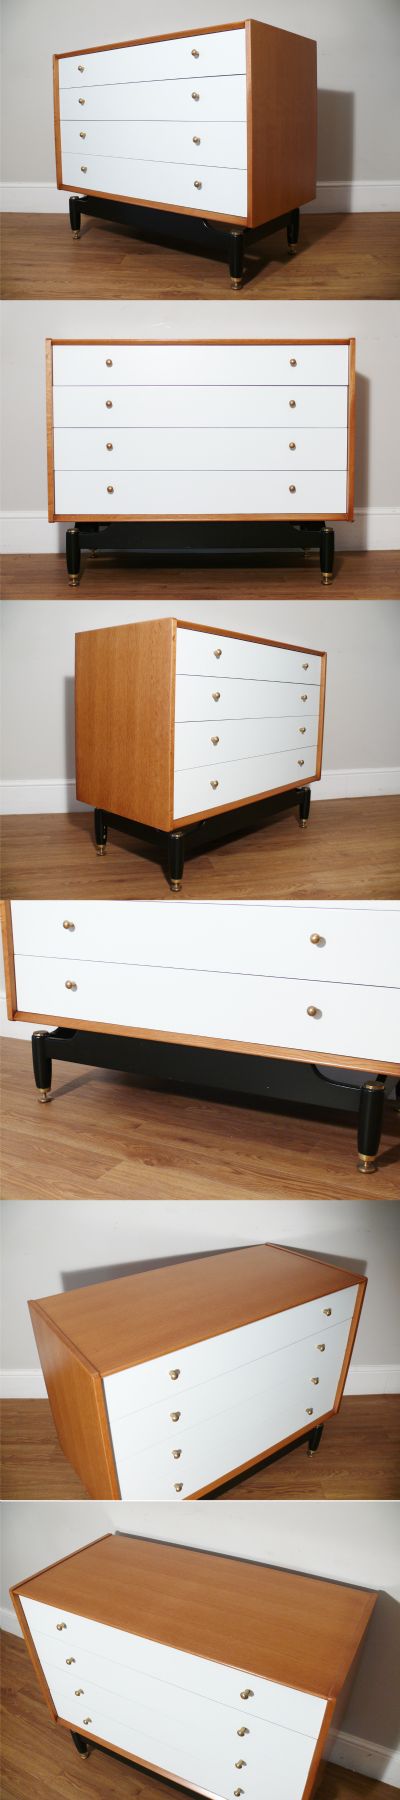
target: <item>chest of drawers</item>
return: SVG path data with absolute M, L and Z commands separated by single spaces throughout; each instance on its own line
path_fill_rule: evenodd
M 62 1447 L 91 1497 L 149 1501 L 178 1501 L 200 1496 L 284 1444 L 306 1433 L 313 1445 L 324 1420 L 339 1408 L 365 1290 L 365 1278 L 286 1249 L 259 1245 L 95 1285 L 30 1303 L 31 1316 L 53 1416 Z
M 81 195 L 70 207 L 71 228 L 78 236 L 82 211 L 122 220 L 156 235 L 160 217 L 170 214 L 181 223 L 180 242 L 190 242 L 196 220 L 209 249 L 220 244 L 214 228 L 224 226 L 233 284 L 240 285 L 243 269 L 243 253 L 248 233 L 287 223 L 289 247 L 297 243 L 299 207 L 315 197 L 316 141 L 316 46 L 313 41 L 251 19 L 241 23 L 54 56 L 54 98 L 57 186 Z
M 346 1086 L 341 1076 L 339 1090 L 313 1073 L 326 1064 L 368 1072 L 362 1091 L 351 1087 L 351 1109 L 359 1108 L 359 1148 L 362 1168 L 374 1167 L 380 1137 L 385 1077 L 400 1075 L 400 988 L 398 982 L 399 905 L 389 902 L 91 902 L 67 900 L 3 902 L 8 1017 L 63 1028 L 60 1039 L 42 1031 L 34 1037 L 35 1076 L 40 1090 L 50 1089 L 52 1056 L 136 1069 L 163 1068 L 169 1079 L 202 1080 L 221 1086 L 232 1084 L 264 1095 L 346 1105 Z M 312 1065 L 308 1092 L 303 1065 Z
M 353 518 L 354 448 L 354 339 L 329 341 L 96 341 L 47 341 L 48 500 L 49 520 L 74 521 L 67 534 L 67 565 L 72 584 L 78 583 L 80 568 L 80 531 L 101 549 L 110 542 L 98 526 L 126 528 L 129 522 L 176 527 L 186 521 L 201 527 L 206 544 L 206 526 L 277 522 L 296 530 L 296 549 L 302 548 L 302 533 L 315 529 L 319 539 L 323 582 L 332 579 L 334 543 L 332 520 Z
M 321 773 L 326 659 L 323 653 L 271 643 L 258 639 L 184 625 L 173 618 L 79 633 L 77 637 L 75 681 L 77 798 L 95 808 L 95 835 L 99 852 L 105 851 L 108 815 L 135 831 L 145 825 L 166 848 L 170 881 L 174 892 L 181 886 L 186 839 L 202 843 L 204 834 L 195 829 L 210 817 L 232 832 L 235 809 L 264 801 L 274 794 L 284 795 L 283 804 L 299 801 L 302 821 L 307 822 L 311 784 Z
M 108 1536 L 88 1546 L 11 1589 L 14 1606 L 43 1693 L 53 1720 L 71 1731 L 77 1747 L 84 1755 L 96 1741 L 188 1788 L 226 1800 L 238 1792 L 248 1800 L 263 1800 L 266 1775 L 273 1800 L 312 1800 L 339 1698 L 350 1682 L 377 1597 L 374 1592 L 252 1562 L 130 1536 Z

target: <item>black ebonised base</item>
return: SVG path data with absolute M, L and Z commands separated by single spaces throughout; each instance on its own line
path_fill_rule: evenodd
M 333 580 L 335 538 L 333 527 L 320 520 L 303 523 L 286 521 L 210 521 L 206 523 L 197 521 L 99 522 L 78 520 L 66 530 L 66 561 L 70 585 L 76 587 L 80 582 L 82 549 L 93 554 L 123 557 L 132 565 L 140 567 L 263 567 L 269 564 L 286 563 L 295 557 L 300 561 L 319 558 L 322 585 L 329 585 Z M 132 474 L 132 503 L 134 507 L 134 478 Z
M 358 1117 L 358 1170 L 368 1174 L 376 1169 L 381 1134 L 386 1077 L 382 1075 L 366 1080 L 360 1089 L 338 1077 L 332 1081 L 321 1067 L 284 1058 L 272 1058 L 199 1046 L 173 1044 L 74 1028 L 60 1027 L 51 1032 L 45 1028 L 34 1031 L 32 1038 L 33 1073 L 40 1101 L 48 1101 L 51 1089 L 52 1063 L 57 1060 L 119 1070 L 139 1076 L 144 1084 L 147 1080 L 179 1086 L 199 1086 L 209 1090 L 241 1095 L 249 1099 L 261 1097 L 268 1108 L 276 1102 L 340 1111 L 349 1111 Z
M 204 851 L 210 842 L 256 829 L 264 825 L 270 816 L 287 808 L 298 806 L 300 827 L 305 828 L 309 817 L 312 790 L 308 786 L 284 791 L 263 801 L 241 806 L 168 832 L 142 824 L 99 808 L 94 810 L 94 831 L 97 855 L 105 856 L 109 826 L 154 844 L 165 857 L 169 883 L 173 893 L 181 891 L 186 847 Z
M 87 1759 L 91 1753 L 93 1746 L 92 1742 L 79 1733 L 71 1730 L 70 1734 L 75 1747 L 82 1759 Z
M 294 254 L 298 244 L 300 228 L 300 210 L 295 208 L 255 228 L 235 225 L 223 220 L 215 222 L 201 217 L 164 211 L 129 202 L 120 202 L 98 196 L 71 195 L 69 202 L 70 225 L 75 239 L 79 238 L 82 215 L 110 221 L 118 225 L 130 226 L 133 236 L 167 244 L 174 248 L 183 248 L 187 251 L 197 251 L 215 258 L 224 257 L 228 263 L 232 288 L 237 291 L 246 280 L 259 271 L 260 263 L 250 270 L 245 263 L 246 251 L 261 239 L 286 227 L 288 254 Z

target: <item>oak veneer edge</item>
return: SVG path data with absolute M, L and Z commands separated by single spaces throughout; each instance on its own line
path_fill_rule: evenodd
M 54 129 L 56 170 L 57 188 L 60 189 L 62 185 L 62 162 L 61 139 L 60 106 L 59 75 L 59 59 L 55 54 L 53 57 L 53 91 L 54 113 Z
M 354 519 L 355 460 L 355 433 L 356 411 L 356 341 L 353 336 L 349 341 L 349 371 L 348 394 L 348 491 L 347 500 L 349 521 Z
M 330 346 L 345 345 L 349 347 L 350 343 L 356 341 L 345 337 L 313 337 L 301 338 L 297 336 L 270 339 L 266 337 L 247 338 L 234 336 L 225 338 L 148 338 L 116 338 L 112 336 L 99 338 L 79 337 L 70 338 L 60 337 L 53 337 L 49 340 L 53 346 L 77 346 L 144 347 L 165 346 L 169 348 L 179 346 L 227 346 L 236 345 L 250 347 L 300 346 L 321 345 Z
M 16 1016 L 17 1003 L 14 948 L 12 918 L 12 905 L 11 900 L 1 900 L 0 905 L 1 933 L 2 937 L 5 975 L 5 988 L 6 994 L 7 1016 L 10 1020 L 14 1020 Z
M 327 664 L 327 655 L 324 651 L 321 655 L 320 688 L 319 711 L 317 741 L 316 771 L 317 775 L 317 779 L 321 779 L 322 767 L 323 748 L 324 732 L 325 708 Z
M 282 1060 L 316 1063 L 316 1050 L 305 1051 L 286 1047 L 260 1045 L 220 1039 L 214 1039 L 149 1030 L 145 1028 L 120 1026 L 97 1021 L 68 1018 L 58 1014 L 44 1015 L 17 1010 L 14 1015 L 16 1022 L 38 1023 L 80 1030 L 161 1042 L 167 1042 L 209 1049 L 214 1048 Z M 400 1076 L 400 1064 L 369 1059 L 352 1057 L 334 1054 L 318 1050 L 318 1065 L 327 1064 L 336 1067 L 353 1067 L 360 1071 L 371 1072 L 371 1061 L 375 1072 Z
M 336 1393 L 333 1409 L 335 1413 L 339 1410 L 349 1367 L 362 1309 L 364 1302 L 366 1290 L 368 1283 L 368 1277 L 359 1275 L 357 1284 L 359 1289 L 350 1326 L 344 1359 Z
M 48 510 L 49 522 L 55 522 L 55 486 L 54 453 L 53 406 L 53 341 L 50 337 L 45 340 L 46 374 L 46 423 L 47 457 Z

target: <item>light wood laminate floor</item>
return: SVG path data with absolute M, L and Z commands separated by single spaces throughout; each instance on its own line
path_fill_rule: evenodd
M 400 796 L 384 796 L 371 799 L 313 800 L 308 828 L 300 831 L 297 807 L 272 816 L 260 827 L 212 844 L 208 849 L 187 851 L 182 891 L 176 898 L 226 900 L 245 899 L 398 899 L 400 895 Z M 12 898 L 139 899 L 171 898 L 162 852 L 162 842 L 148 843 L 110 827 L 106 855 L 97 857 L 94 843 L 92 812 L 14 816 L 3 818 L 2 896 Z
M 231 287 L 226 260 L 135 238 L 129 227 L 83 217 L 80 241 L 74 241 L 70 228 L 66 193 L 64 214 L 5 214 L 3 225 L 3 299 L 147 299 L 155 301 L 189 299 L 232 299 L 239 321 L 241 292 L 246 299 L 295 299 L 299 300 L 368 299 L 394 300 L 400 296 L 400 227 L 398 213 L 302 215 L 299 245 L 295 257 L 289 256 L 284 229 L 254 244 L 247 254 L 247 276 L 238 294 Z
M 39 1104 L 33 1080 L 30 1043 L 3 1039 L 3 1197 L 21 1199 L 241 1199 L 323 1199 L 398 1200 L 400 1189 L 400 1115 L 387 1105 L 377 1171 L 367 1176 L 357 1171 L 355 1120 L 352 1115 L 288 1109 L 266 1110 L 264 1104 L 209 1096 L 206 1090 L 169 1090 L 141 1085 L 134 1076 L 55 1062 L 51 1104 Z
M 209 1500 L 328 1499 L 392 1500 L 400 1497 L 400 1398 L 393 1396 L 346 1397 L 337 1416 L 326 1422 L 320 1448 L 311 1458 L 304 1441 L 260 1465 L 209 1496 Z M 2 1441 L 2 1498 L 18 1500 L 73 1500 L 87 1498 L 79 1478 L 65 1458 L 57 1437 L 48 1400 L 6 1400 L 1 1407 Z
M 400 592 L 400 551 L 353 552 L 336 554 L 334 583 L 326 590 L 321 586 L 319 564 L 307 565 L 302 558 L 278 566 L 272 562 L 266 568 L 224 567 L 194 568 L 136 568 L 126 560 L 111 556 L 98 557 L 83 551 L 81 581 L 79 590 L 70 588 L 66 570 L 65 556 L 61 554 L 4 555 L 0 564 L 2 590 L 5 597 L 12 599 L 76 600 L 78 591 L 86 599 L 169 599 L 172 611 L 177 611 L 179 598 L 192 601 L 214 599 L 216 607 L 221 599 L 238 600 L 315 598 L 322 606 L 328 594 L 330 601 L 355 599 L 398 600 Z M 349 524 L 349 546 L 351 542 L 351 528 Z
M 3 1746 L 3 1800 L 40 1800 L 134 1800 L 181 1800 L 193 1800 L 193 1794 L 123 1760 L 94 1747 L 88 1760 L 81 1761 L 67 1730 L 54 1724 L 48 1712 L 24 1644 L 18 1637 L 2 1632 Z M 331 1765 L 326 1765 L 318 1790 L 318 1800 L 398 1800 L 398 1790 Z

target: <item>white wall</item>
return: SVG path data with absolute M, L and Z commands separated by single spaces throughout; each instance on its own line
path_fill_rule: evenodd
M 320 211 L 332 206 L 389 207 L 396 203 L 390 184 L 400 175 L 396 121 L 398 97 L 397 66 L 400 47 L 400 16 L 396 0 L 333 0 L 257 0 L 256 18 L 318 39 L 319 132 L 318 167 Z M 163 0 L 148 0 L 145 16 L 139 0 L 116 0 L 111 13 L 106 0 L 71 0 L 67 9 L 62 0 L 3 0 L 4 24 L 4 183 L 22 183 L 22 193 L 9 189 L 9 205 L 55 205 L 52 85 L 52 52 L 99 44 L 149 35 L 241 20 L 244 11 L 240 0 L 201 0 L 190 10 L 186 0 L 170 0 L 167 12 Z M 45 184 L 41 192 L 25 195 L 26 184 Z M 59 195 L 60 210 L 67 209 L 67 195 Z
M 350 1203 L 334 1202 L 186 1202 L 106 1202 L 4 1202 L 2 1207 L 3 1267 L 3 1391 L 20 1398 L 45 1392 L 27 1305 L 28 1300 L 182 1258 L 246 1244 L 269 1241 L 285 1244 L 367 1275 L 368 1285 L 353 1357 L 347 1392 L 377 1392 L 400 1388 L 400 1325 L 398 1303 L 400 1267 L 400 1205 L 370 1201 Z
M 170 1507 L 112 1502 L 3 1503 L 3 1528 L 2 1621 L 8 1629 L 20 1630 L 10 1611 L 9 1586 L 110 1530 L 120 1530 L 272 1564 L 379 1590 L 379 1598 L 369 1629 L 332 1760 L 386 1782 L 399 1786 L 397 1678 L 400 1643 L 400 1569 L 399 1546 L 400 1507 L 398 1502 L 253 1502 L 191 1502 L 191 1506 L 177 1512 Z
M 239 313 L 231 301 L 157 302 L 40 300 L 16 306 L 14 302 L 3 301 L 3 468 L 4 550 L 19 552 L 64 549 L 66 527 L 47 523 L 44 341 L 46 337 L 228 338 L 233 337 L 357 337 L 356 521 L 336 527 L 337 544 L 352 551 L 361 547 L 390 548 L 400 544 L 400 527 L 397 418 L 392 396 L 400 382 L 400 303 L 372 301 L 266 302 L 242 298 Z M 312 590 L 316 579 L 315 569 L 310 576 Z

